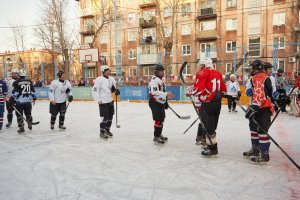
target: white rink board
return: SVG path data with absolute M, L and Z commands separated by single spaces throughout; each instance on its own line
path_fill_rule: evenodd
M 242 152 L 250 149 L 250 135 L 248 129 L 248 122 L 239 108 L 237 114 L 229 114 L 226 105 L 222 107 L 217 134 L 219 149 L 218 158 L 201 158 L 201 147 L 194 144 L 197 130 L 197 124 L 189 132 L 183 135 L 184 130 L 196 119 L 196 115 L 191 104 L 172 104 L 173 108 L 181 115 L 191 115 L 191 120 L 179 120 L 170 110 L 166 111 L 167 118 L 164 124 L 163 134 L 169 138 L 169 142 L 163 146 L 153 145 L 153 124 L 151 112 L 147 103 L 136 103 L 120 102 L 118 108 L 120 129 L 115 128 L 115 117 L 111 131 L 115 136 L 107 141 L 99 139 L 99 108 L 95 102 L 71 102 L 66 115 L 67 132 L 59 132 L 56 123 L 54 132 L 50 130 L 49 101 L 37 101 L 33 109 L 33 121 L 41 121 L 39 125 L 33 127 L 32 131 L 24 136 L 16 134 L 17 128 L 16 117 L 14 116 L 12 128 L 3 130 L 0 134 L 0 200 L 12 199 L 17 200 L 59 199 L 110 200 L 183 200 L 197 200 L 201 199 L 210 200 L 227 200 L 231 199 L 256 200 L 270 199 L 274 200 L 291 199 L 299 199 L 300 181 L 300 173 L 280 151 L 275 145 L 271 144 L 270 154 L 271 158 L 270 163 L 263 166 L 252 164 L 249 160 L 242 157 Z M 286 114 L 280 114 L 269 132 L 279 144 L 294 158 L 296 162 L 300 163 L 300 135 L 299 118 L 291 117 Z

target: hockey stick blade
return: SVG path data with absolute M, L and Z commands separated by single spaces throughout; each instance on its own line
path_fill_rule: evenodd
M 183 76 L 183 71 L 187 64 L 186 60 L 185 63 L 184 61 L 180 69 L 179 74 L 181 79 L 184 85 L 185 83 Z
M 117 128 L 121 128 L 121 126 L 120 125 L 116 125 Z
M 32 122 L 31 125 L 37 125 L 41 123 L 38 121 L 36 122 Z

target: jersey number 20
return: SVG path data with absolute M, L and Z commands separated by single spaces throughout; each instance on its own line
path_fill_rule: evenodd
M 22 94 L 30 94 L 31 92 L 31 90 L 30 85 L 21 85 L 22 90 Z
M 218 88 L 217 91 L 220 91 L 220 80 L 218 80 L 215 78 L 211 81 L 213 85 L 212 92 L 215 92 L 217 87 L 217 83 L 218 84 Z

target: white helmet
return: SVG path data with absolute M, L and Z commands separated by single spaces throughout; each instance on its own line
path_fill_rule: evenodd
M 110 70 L 110 67 L 106 65 L 102 65 L 101 67 L 101 71 L 103 74 L 106 70 Z
M 232 79 L 236 80 L 236 78 L 237 78 L 235 74 L 230 74 L 230 79 Z
M 19 70 L 17 68 L 13 68 L 11 71 L 11 73 L 18 73 L 19 75 Z
M 203 58 L 205 59 L 200 59 L 198 62 L 198 66 L 205 65 L 206 68 L 212 68 L 213 67 L 211 58 Z
M 19 76 L 24 77 L 26 77 L 26 70 L 25 69 L 21 69 L 19 72 Z

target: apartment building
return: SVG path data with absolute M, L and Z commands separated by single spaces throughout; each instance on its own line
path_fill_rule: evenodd
M 191 83 L 197 70 L 196 60 L 205 57 L 211 57 L 214 63 L 214 67 L 224 75 L 235 72 L 240 75 L 246 75 L 248 63 L 257 58 L 273 63 L 276 68 L 284 68 L 287 76 L 291 76 L 299 67 L 299 11 L 300 3 L 296 0 L 192 0 L 182 0 L 176 8 L 157 0 L 119 0 L 113 1 L 77 0 L 79 4 L 81 15 L 80 19 L 81 23 L 81 41 L 84 46 L 94 41 L 93 47 L 99 49 L 99 62 L 88 63 L 89 78 L 93 79 L 100 74 L 99 67 L 103 64 L 109 64 L 113 69 L 113 73 L 117 74 L 117 66 L 121 64 L 122 74 L 125 82 L 132 84 L 145 83 L 153 73 L 153 67 L 155 63 L 160 62 L 168 65 L 170 69 L 168 74 L 171 84 L 180 84 L 178 73 L 182 62 L 187 60 L 188 66 L 183 73 Z M 104 25 L 97 34 L 97 27 L 103 16 L 100 8 L 101 1 L 111 13 L 106 13 L 106 18 L 111 15 L 112 20 Z M 172 45 L 171 53 L 166 47 Z M 120 55 L 121 60 L 116 60 L 116 55 Z M 172 40 L 167 41 L 172 36 Z

